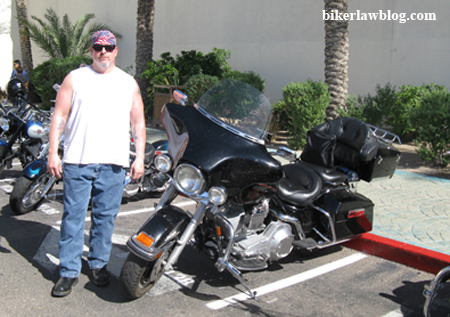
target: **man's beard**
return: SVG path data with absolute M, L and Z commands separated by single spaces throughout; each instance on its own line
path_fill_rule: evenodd
M 105 68 L 109 68 L 111 66 L 112 62 L 100 62 L 99 60 L 98 64 L 100 67 Z

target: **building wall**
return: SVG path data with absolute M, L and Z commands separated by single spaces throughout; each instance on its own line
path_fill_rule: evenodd
M 10 77 L 12 69 L 13 55 L 12 53 L 13 49 L 13 44 L 11 36 L 11 0 L 0 0 L 0 65 L 0 87 L 2 90 L 6 90 L 6 84 Z
M 231 51 L 230 65 L 241 71 L 254 71 L 266 79 L 266 95 L 275 103 L 281 96 L 281 89 L 291 82 L 303 81 L 307 79 L 324 80 L 324 40 L 323 1 L 315 0 L 207 0 L 156 0 L 154 47 L 154 59 L 158 58 L 161 53 L 170 51 L 173 56 L 181 51 L 194 49 L 208 53 L 215 47 Z M 349 92 L 357 94 L 373 93 L 377 84 L 384 85 L 389 82 L 394 85 L 432 83 L 442 84 L 450 88 L 450 78 L 447 74 L 450 64 L 448 53 L 450 49 L 450 2 L 446 0 L 379 0 L 375 1 L 349 0 L 349 12 L 372 12 L 411 13 L 436 13 L 437 21 L 408 21 L 404 24 L 398 21 L 350 21 Z M 134 65 L 135 45 L 135 28 L 137 1 L 115 0 L 80 1 L 40 0 L 28 0 L 28 14 L 43 17 L 46 9 L 51 7 L 61 16 L 68 12 L 71 21 L 75 21 L 85 13 L 95 13 L 97 21 L 105 22 L 124 36 L 119 41 L 120 50 L 117 64 L 124 68 Z M 13 55 L 15 59 L 20 54 L 17 27 L 13 21 L 11 31 L 14 44 Z M 33 47 L 35 66 L 47 59 Z

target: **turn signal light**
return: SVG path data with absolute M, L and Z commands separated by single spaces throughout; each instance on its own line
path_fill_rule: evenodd
M 143 232 L 141 232 L 135 239 L 144 245 L 148 247 L 150 247 L 153 243 L 154 242 L 153 238 L 152 238 Z

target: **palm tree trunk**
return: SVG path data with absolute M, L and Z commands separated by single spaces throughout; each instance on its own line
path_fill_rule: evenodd
M 24 23 L 19 19 L 27 19 L 27 0 L 16 0 L 16 9 L 17 13 L 19 30 L 20 38 L 20 44 L 21 54 L 22 66 L 29 74 L 33 69 L 33 62 L 32 55 L 31 42 L 29 37 L 26 33 L 26 27 Z
M 324 0 L 324 5 L 325 11 L 328 15 L 329 19 L 325 19 L 325 81 L 328 87 L 331 97 L 330 105 L 326 108 L 327 122 L 338 117 L 336 110 L 345 108 L 345 102 L 348 92 L 348 64 L 349 50 L 348 27 L 348 20 L 344 20 L 336 19 L 336 15 L 340 13 L 348 13 L 348 0 Z
M 135 56 L 136 70 L 135 77 L 138 83 L 145 103 L 148 89 L 148 81 L 144 79 L 140 78 L 145 69 L 147 64 L 153 57 L 153 34 L 154 24 L 155 4 L 155 0 L 138 0 L 137 17 L 136 49 L 136 58 Z

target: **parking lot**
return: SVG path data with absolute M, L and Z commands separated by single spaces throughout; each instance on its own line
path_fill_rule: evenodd
M 20 165 L 15 165 L 13 169 L 4 172 L 0 181 L 0 299 L 0 316 L 158 316 L 332 316 L 371 316 L 375 317 L 420 316 L 424 300 L 422 293 L 423 287 L 434 277 L 430 274 L 343 247 L 330 248 L 310 257 L 301 256 L 295 252 L 278 263 L 274 263 L 265 271 L 247 273 L 243 274 L 250 288 L 257 292 L 258 300 L 249 299 L 242 286 L 226 272 L 218 273 L 209 259 L 189 246 L 183 253 L 174 271 L 167 272 L 150 293 L 135 301 L 127 302 L 119 292 L 117 278 L 128 252 L 125 243 L 129 236 L 135 232 L 152 213 L 157 198 L 143 194 L 123 199 L 113 238 L 114 244 L 108 268 L 114 278 L 107 288 L 97 288 L 90 280 L 90 271 L 84 261 L 80 281 L 67 298 L 53 298 L 50 294 L 53 285 L 58 278 L 58 245 L 60 220 L 62 213 L 62 185 L 57 185 L 42 206 L 36 211 L 20 216 L 13 214 L 8 205 L 9 195 L 16 179 L 21 173 Z M 177 200 L 177 204 L 184 208 L 194 208 L 193 203 L 185 198 Z M 86 239 L 90 224 L 89 211 L 86 220 Z

